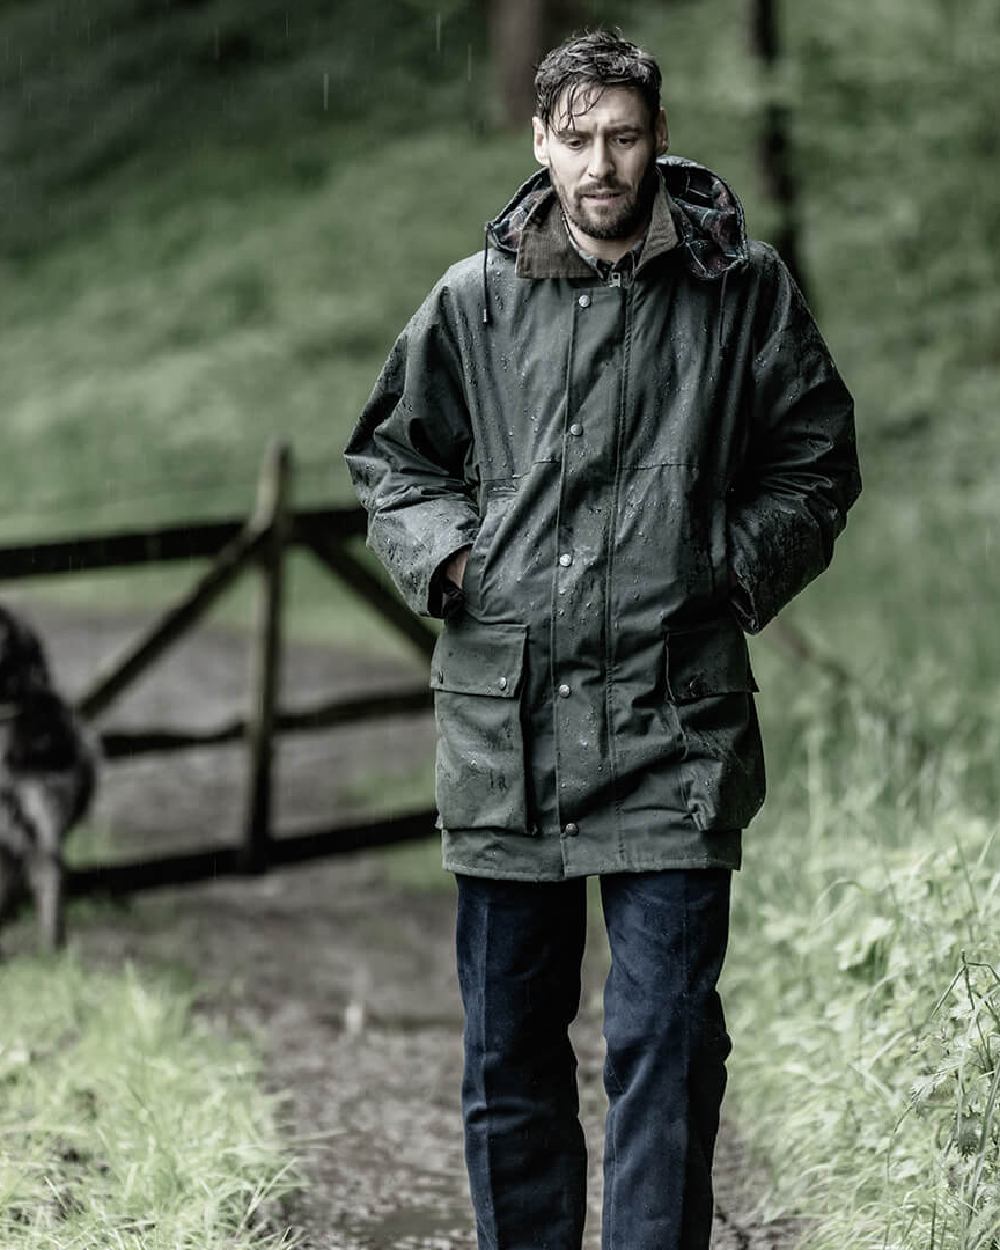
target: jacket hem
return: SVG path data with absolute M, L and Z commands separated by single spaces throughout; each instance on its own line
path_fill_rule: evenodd
M 443 831 L 442 868 L 453 873 L 502 880 L 553 882 L 579 877 L 679 869 L 740 869 L 742 862 L 742 830 L 729 830 L 699 835 L 700 845 L 692 846 L 689 839 L 672 851 L 665 847 L 624 855 L 603 850 L 597 844 L 585 849 L 571 839 L 551 838 L 530 838 L 516 834 L 491 835 L 489 831 Z

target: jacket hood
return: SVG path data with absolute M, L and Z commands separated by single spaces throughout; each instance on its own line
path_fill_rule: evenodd
M 658 158 L 656 163 L 667 197 L 686 265 L 695 277 L 715 280 L 746 262 L 747 241 L 743 208 L 737 196 L 725 180 L 705 166 L 680 157 L 667 155 Z M 541 168 L 521 185 L 501 212 L 487 224 L 487 234 L 497 248 L 510 253 L 518 253 L 526 227 L 540 218 L 554 194 L 548 171 Z

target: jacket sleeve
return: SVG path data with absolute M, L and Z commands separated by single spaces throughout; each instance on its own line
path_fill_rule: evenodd
M 829 564 L 835 539 L 845 527 L 847 511 L 860 493 L 861 484 L 854 432 L 853 403 L 799 290 L 778 254 L 767 248 L 758 306 L 746 459 L 731 487 L 727 516 L 732 605 L 745 631 L 756 633 Z
M 395 342 L 346 448 L 345 457 L 357 493 L 368 514 L 368 545 L 380 558 L 409 607 L 422 616 L 442 615 L 441 579 L 434 574 L 455 551 L 472 543 L 481 523 L 468 476 L 473 443 L 459 354 L 446 322 L 443 286 L 438 284 Z

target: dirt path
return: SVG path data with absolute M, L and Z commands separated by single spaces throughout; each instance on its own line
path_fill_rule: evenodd
M 264 1047 L 270 1086 L 286 1095 L 286 1122 L 308 1184 L 292 1207 L 271 1217 L 302 1229 L 309 1250 L 465 1250 L 475 1246 L 463 1164 L 458 1100 L 461 1065 L 461 1014 L 453 962 L 454 893 L 446 877 L 442 891 L 406 891 L 387 880 L 384 857 L 371 852 L 249 880 L 229 881 L 137 898 L 130 906 L 73 924 L 73 942 L 85 959 L 114 964 L 130 959 L 152 967 L 188 967 L 202 988 L 198 1009 L 233 1028 L 250 1030 Z M 240 816 L 241 754 L 215 751 L 107 767 L 95 819 L 111 827 L 124 851 L 230 838 Z M 432 748 L 432 727 L 427 716 L 367 729 L 289 740 L 280 760 L 278 802 L 284 825 L 348 818 L 356 806 L 344 792 L 345 781 L 371 769 L 408 776 Z M 229 634 L 203 629 L 115 711 L 115 723 L 212 723 L 238 706 L 246 669 L 242 646 Z M 591 1151 L 591 1205 L 585 1250 L 599 1250 L 602 1117 L 600 996 L 605 954 L 597 919 L 585 962 L 584 1005 L 573 1032 L 580 1063 L 582 1114 Z M 795 1230 L 785 1224 L 760 1224 L 749 1215 L 754 1188 L 734 1133 L 724 1130 L 717 1165 L 718 1209 L 714 1250 L 792 1250 Z M 64 689 L 76 690 L 101 657 L 113 652 L 138 627 L 138 620 L 87 617 L 32 605 L 29 613 L 43 630 Z M 286 689 L 290 698 L 394 684 L 415 670 L 320 648 L 295 648 L 287 668 Z M 31 941 L 24 921 L 5 944 L 10 951 Z

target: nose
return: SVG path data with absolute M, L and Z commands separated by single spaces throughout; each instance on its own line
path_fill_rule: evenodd
M 611 157 L 610 147 L 603 138 L 597 138 L 591 146 L 587 172 L 588 177 L 596 181 L 603 181 L 614 173 L 614 166 Z

